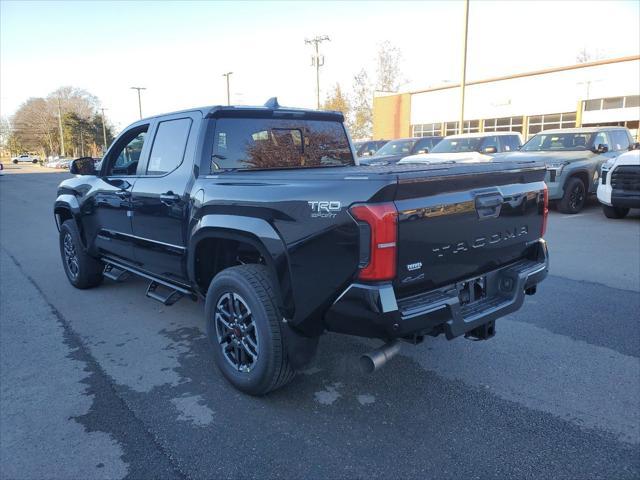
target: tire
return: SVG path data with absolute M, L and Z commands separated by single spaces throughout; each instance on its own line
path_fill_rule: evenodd
M 14 160 L 16 159 L 12 160 L 13 165 L 14 164 L 18 164 L 18 160 Z
M 625 217 L 629 212 L 630 208 L 614 207 L 602 204 L 603 214 L 608 218 L 613 219 L 620 219 Z
M 32 159 L 32 163 L 34 164 L 37 164 L 38 162 L 38 161 L 34 159 L 33 161 Z
M 295 374 L 287 356 L 283 319 L 279 312 L 277 299 L 269 272 L 265 266 L 253 264 L 230 267 L 218 273 L 212 281 L 207 292 L 205 308 L 207 333 L 212 345 L 215 363 L 225 378 L 237 389 L 248 394 L 258 396 L 264 395 L 289 383 Z
M 77 225 L 74 220 L 65 220 L 60 229 L 59 243 L 62 262 L 65 272 L 70 283 L 75 287 L 79 289 L 86 289 L 94 287 L 103 282 L 103 271 L 104 265 L 98 260 L 88 255 L 84 249 Z
M 569 179 L 565 185 L 564 194 L 557 207 L 560 212 L 567 214 L 575 214 L 581 211 L 585 204 L 587 196 L 587 190 L 583 181 L 578 178 L 574 177 Z

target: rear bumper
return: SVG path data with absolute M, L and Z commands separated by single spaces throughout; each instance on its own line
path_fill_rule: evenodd
M 469 304 L 461 304 L 459 297 L 460 282 L 405 298 L 397 299 L 392 284 L 369 285 L 352 283 L 336 301 L 325 315 L 327 330 L 360 336 L 388 339 L 443 333 L 450 339 L 463 335 L 503 316 L 518 310 L 524 302 L 525 292 L 535 286 L 547 276 L 549 262 L 546 242 L 540 238 L 531 248 L 531 258 L 524 259 L 484 274 L 487 294 L 485 298 Z

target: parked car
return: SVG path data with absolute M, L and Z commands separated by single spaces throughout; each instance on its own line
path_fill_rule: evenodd
M 547 169 L 545 181 L 549 189 L 549 199 L 557 202 L 557 208 L 561 213 L 572 214 L 580 212 L 584 206 L 588 195 L 596 193 L 602 163 L 613 159 L 632 148 L 633 139 L 628 129 L 621 127 L 584 127 L 582 128 L 559 129 L 543 131 L 534 136 L 517 152 L 508 155 L 510 160 L 530 160 L 545 161 Z
M 404 156 L 421 153 L 426 153 L 436 145 L 443 138 L 436 136 L 430 136 L 426 137 L 421 137 L 393 140 L 388 142 L 376 152 L 376 154 L 365 159 L 360 159 L 360 165 L 378 166 L 394 164 L 401 160 Z
M 616 158 L 610 159 L 603 164 L 596 196 L 602 205 L 603 212 L 607 218 L 617 219 L 624 218 L 631 208 L 640 208 L 640 149 L 635 149 L 628 152 L 623 153 Z
M 13 164 L 24 163 L 31 163 L 35 164 L 39 162 L 39 157 L 34 155 L 26 154 L 21 154 L 21 155 L 14 157 L 11 159 Z
M 358 157 L 365 157 L 372 156 L 389 141 L 387 140 L 371 140 L 367 141 L 362 141 L 354 142 L 354 146 Z
M 4 171 L 3 173 L 4 167 L 3 165 L 0 161 L 0 176 L 4 175 Z
M 516 132 L 487 132 L 483 133 L 471 133 L 447 136 L 443 139 L 432 149 L 426 153 L 404 157 L 401 162 L 402 164 L 411 163 L 435 163 L 450 162 L 461 163 L 468 162 L 491 161 L 495 154 L 515 151 L 519 149 L 522 144 L 522 139 L 520 134 Z
M 149 280 L 147 296 L 169 306 L 182 296 L 204 299 L 207 334 L 218 369 L 234 387 L 258 396 L 285 385 L 315 353 L 321 333 L 328 331 L 381 339 L 388 343 L 360 359 L 368 371 L 379 367 L 399 350 L 399 339 L 418 344 L 425 335 L 487 339 L 495 334 L 495 319 L 518 310 L 548 273 L 548 254 L 544 236 L 547 214 L 544 164 L 492 163 L 453 165 L 435 169 L 418 164 L 366 170 L 356 165 L 340 112 L 282 109 L 273 98 L 263 107 L 208 107 L 143 119 L 126 128 L 107 151 L 99 172 L 90 158 L 75 159 L 70 170 L 75 176 L 60 183 L 54 205 L 62 264 L 70 284 L 80 289 L 95 287 L 106 277 L 121 282 L 131 273 Z

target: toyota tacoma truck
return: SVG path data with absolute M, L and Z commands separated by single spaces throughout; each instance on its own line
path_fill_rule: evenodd
M 622 153 L 632 149 L 633 139 L 628 129 L 623 127 L 583 127 L 574 128 L 546 130 L 533 136 L 518 152 L 503 154 L 513 160 L 531 159 L 545 162 L 547 169 L 545 181 L 549 189 L 549 199 L 555 203 L 560 213 L 575 214 L 582 210 L 589 194 L 596 194 L 602 163 L 613 160 Z
M 361 167 L 357 162 L 341 113 L 283 108 L 273 98 L 263 107 L 206 107 L 140 120 L 124 130 L 110 147 L 98 169 L 91 158 L 75 159 L 70 168 L 75 176 L 60 183 L 54 206 L 62 263 L 69 282 L 80 290 L 97 286 L 105 277 L 119 282 L 134 274 L 149 280 L 146 296 L 168 305 L 183 297 L 204 300 L 206 330 L 216 365 L 229 382 L 243 392 L 259 396 L 284 385 L 314 356 L 320 335 L 329 331 L 383 340 L 384 346 L 359 359 L 364 367 L 373 371 L 398 351 L 400 340 L 418 344 L 426 335 L 486 339 L 494 336 L 496 319 L 520 308 L 526 294 L 533 294 L 548 272 L 548 257 L 544 234 L 548 209 L 544 165 L 534 161 Z

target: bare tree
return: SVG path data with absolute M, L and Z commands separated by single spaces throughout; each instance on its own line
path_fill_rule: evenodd
M 369 138 L 372 133 L 372 104 L 373 92 L 369 77 L 364 67 L 354 76 L 352 90 L 352 106 L 350 118 L 348 120 L 348 126 L 351 133 L 352 137 L 358 139 Z
M 398 92 L 401 82 L 401 76 L 400 65 L 402 58 L 402 54 L 399 48 L 388 41 L 384 41 L 379 45 L 377 57 L 377 67 L 376 90 L 388 92 Z

